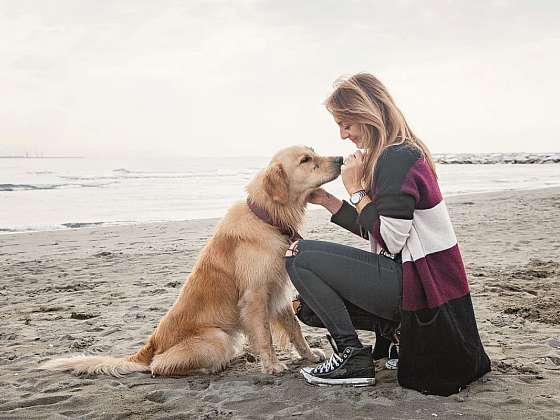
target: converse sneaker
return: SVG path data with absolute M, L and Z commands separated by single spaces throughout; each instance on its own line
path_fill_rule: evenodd
M 375 384 L 375 372 L 371 346 L 367 346 L 361 348 L 347 347 L 340 355 L 335 348 L 330 359 L 319 365 L 314 368 L 303 368 L 300 372 L 308 383 L 321 386 L 330 385 L 342 385 L 367 386 Z
M 385 364 L 386 369 L 394 370 L 398 369 L 399 353 L 399 344 L 393 343 L 391 343 L 389 347 L 388 354 L 388 358 Z

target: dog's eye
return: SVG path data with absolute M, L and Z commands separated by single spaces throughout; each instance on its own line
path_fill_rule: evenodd
M 303 164 L 307 162 L 311 161 L 311 157 L 310 156 L 306 156 L 302 158 L 300 162 L 300 164 Z

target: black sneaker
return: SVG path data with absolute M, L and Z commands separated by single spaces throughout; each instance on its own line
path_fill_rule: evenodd
M 330 359 L 314 368 L 309 367 L 301 369 L 300 372 L 308 383 L 321 386 L 328 385 L 340 385 L 369 386 L 375 384 L 375 371 L 371 345 L 361 348 L 347 347 L 340 355 L 335 349 Z
M 389 348 L 388 351 L 388 358 L 385 365 L 386 368 L 392 370 L 397 370 L 398 368 L 399 354 L 399 344 L 395 343 L 391 343 Z

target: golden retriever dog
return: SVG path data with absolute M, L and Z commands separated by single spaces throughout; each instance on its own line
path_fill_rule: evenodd
M 306 146 L 293 146 L 278 152 L 267 167 L 258 173 L 247 186 L 248 200 L 234 204 L 219 223 L 213 236 L 204 248 L 184 284 L 176 301 L 160 321 L 157 327 L 144 346 L 133 355 L 121 358 L 106 356 L 80 356 L 51 360 L 40 367 L 51 370 L 70 370 L 77 374 L 83 373 L 106 374 L 118 376 L 133 372 L 150 372 L 154 375 L 178 376 L 196 372 L 214 372 L 224 369 L 230 360 L 240 352 L 245 336 L 258 355 L 264 372 L 275 375 L 287 367 L 278 361 L 274 350 L 272 336 L 279 334 L 289 339 L 301 357 L 317 363 L 325 357 L 319 349 L 311 349 L 305 340 L 292 310 L 290 301 L 291 285 L 284 266 L 284 256 L 290 242 L 286 232 L 295 232 L 302 226 L 308 194 L 339 175 L 342 158 L 320 156 Z

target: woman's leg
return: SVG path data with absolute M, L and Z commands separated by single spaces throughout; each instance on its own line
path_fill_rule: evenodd
M 328 242 L 304 240 L 298 242 L 294 256 L 286 257 L 286 268 L 294 285 L 302 297 L 321 320 L 335 340 L 340 351 L 346 347 L 361 347 L 361 345 L 343 300 L 345 300 L 379 317 L 398 322 L 402 290 L 402 271 L 401 264 L 383 256 L 351 247 Z
M 380 318 L 360 308 L 345 299 L 344 303 L 351 318 L 352 324 L 356 330 L 365 330 L 375 332 L 375 346 L 373 350 L 373 357 L 375 361 L 387 357 L 400 321 L 391 321 Z M 317 328 L 326 328 L 324 324 L 308 305 L 299 293 L 292 301 L 292 308 L 297 318 L 306 325 Z

